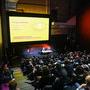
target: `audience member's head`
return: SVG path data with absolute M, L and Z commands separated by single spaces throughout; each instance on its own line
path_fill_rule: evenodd
M 90 75 L 87 75 L 85 79 L 87 85 L 90 86 Z

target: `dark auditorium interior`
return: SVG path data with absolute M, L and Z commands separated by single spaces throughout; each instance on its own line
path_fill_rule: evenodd
M 90 90 L 90 0 L 0 0 L 0 90 Z

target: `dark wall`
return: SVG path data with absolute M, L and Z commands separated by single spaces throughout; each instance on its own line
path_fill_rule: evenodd
M 75 15 L 76 15 L 77 1 L 78 0 L 54 0 L 56 1 L 52 0 L 51 1 L 51 14 L 54 20 L 56 21 L 65 22 L 70 18 Z
M 77 42 L 76 39 L 76 35 L 75 37 L 76 33 L 74 29 L 72 30 L 73 29 L 69 30 L 70 31 L 66 34 L 62 34 L 58 35 L 55 36 L 55 35 L 51 37 L 51 45 L 52 43 L 53 47 L 55 47 L 55 48 L 58 52 L 67 51 L 68 50 L 69 51 L 78 50 Z
M 67 40 L 67 35 L 65 34 L 61 34 L 63 35 L 53 36 L 51 38 L 51 43 L 55 49 L 59 52 L 62 52 L 65 48 L 65 47 Z
M 0 32 L 2 39 L 3 43 L 2 41 L 2 47 L 1 45 L 2 49 L 3 52 L 2 55 L 3 62 L 5 62 L 6 64 L 7 60 L 7 56 L 8 58 L 7 51 L 8 53 L 7 48 L 9 47 L 8 43 L 8 39 L 7 30 L 8 29 L 7 26 L 7 21 L 6 12 L 5 1 L 7 0 L 0 0 L 0 3 L 1 7 L 0 5 L 1 9 L 1 27 L 2 33 Z

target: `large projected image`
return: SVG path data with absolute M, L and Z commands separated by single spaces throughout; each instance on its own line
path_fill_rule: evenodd
M 9 23 L 10 27 L 9 25 L 10 31 L 10 42 L 14 43 L 15 42 L 21 42 L 36 41 L 45 41 L 49 40 L 49 18 L 45 18 L 44 16 L 44 18 L 40 17 L 28 17 L 14 16 L 9 16 Z

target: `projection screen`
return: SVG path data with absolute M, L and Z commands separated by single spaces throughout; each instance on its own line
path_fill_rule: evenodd
M 21 42 L 25 42 L 40 41 L 45 41 L 49 40 L 49 18 L 45 17 L 33 17 L 19 16 L 9 16 L 9 23 L 10 37 L 10 42 L 12 43 Z

